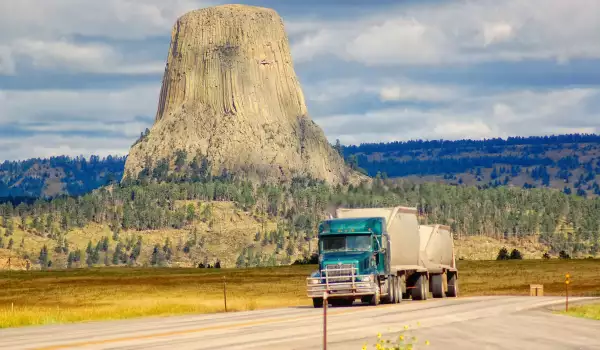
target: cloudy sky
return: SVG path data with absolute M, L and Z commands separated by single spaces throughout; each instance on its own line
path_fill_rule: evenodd
M 292 47 L 294 63 L 305 93 L 310 113 L 332 142 L 338 138 L 345 144 L 398 140 L 481 138 L 571 133 L 600 133 L 600 0 L 528 0 L 428 1 L 294 0 L 284 1 L 250 0 L 244 3 L 275 8 L 284 19 Z M 219 4 L 219 1 L 188 0 L 0 0 L 0 161 L 57 155 L 125 154 L 140 132 L 152 124 L 169 44 L 171 28 L 177 17 L 190 10 Z

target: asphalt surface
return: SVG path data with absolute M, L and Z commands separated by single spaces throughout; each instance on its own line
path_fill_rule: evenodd
M 397 338 L 407 324 L 406 338 L 417 337 L 417 349 L 595 349 L 600 349 L 600 321 L 589 320 L 553 314 L 548 310 L 564 306 L 564 297 L 472 297 L 463 298 L 432 299 L 425 301 L 407 301 L 394 305 L 338 307 L 328 309 L 328 349 L 360 349 L 366 342 L 372 350 L 378 333 L 382 333 L 383 338 Z M 310 307 L 292 308 L 204 315 L 147 318 L 131 320 L 18 328 L 0 330 L 0 349 L 266 349 L 323 349 L 323 310 Z M 570 304 L 585 302 L 600 302 L 600 299 L 582 298 L 570 298 Z M 423 345 L 427 339 L 431 344 L 427 346 Z

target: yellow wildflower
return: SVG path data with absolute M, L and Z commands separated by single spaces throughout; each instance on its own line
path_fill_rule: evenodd
M 430 343 L 427 339 L 425 342 L 425 345 L 430 345 Z

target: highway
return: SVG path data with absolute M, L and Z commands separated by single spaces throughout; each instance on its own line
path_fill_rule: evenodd
M 407 301 L 394 305 L 340 307 L 328 308 L 328 349 L 339 350 L 359 349 L 367 342 L 371 350 L 379 332 L 385 338 L 397 337 L 407 324 L 409 327 L 408 335 L 417 337 L 418 349 L 600 349 L 600 321 L 596 321 L 552 314 L 548 309 L 564 307 L 564 297 L 468 297 L 447 299 L 431 299 L 424 301 Z M 0 349 L 238 349 L 322 349 L 322 310 L 309 307 L 294 307 L 280 309 L 169 317 L 158 317 L 119 321 L 93 322 L 79 324 L 40 326 L 0 330 Z M 570 304 L 591 301 L 600 302 L 598 298 L 570 298 Z M 424 346 L 426 339 L 431 343 Z

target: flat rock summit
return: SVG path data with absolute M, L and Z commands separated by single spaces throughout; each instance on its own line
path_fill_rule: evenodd
M 308 176 L 333 184 L 356 183 L 365 178 L 347 167 L 342 158 L 329 144 L 322 130 L 309 117 L 303 93 L 294 70 L 287 37 L 281 17 L 272 9 L 242 5 L 222 5 L 189 12 L 178 19 L 174 26 L 155 121 L 148 135 L 144 136 L 131 148 L 125 167 L 125 177 L 136 178 L 143 169 L 156 166 L 159 161 L 169 160 L 170 170 L 174 169 L 175 155 L 178 151 L 185 151 L 189 160 L 198 155 L 209 162 L 213 175 L 220 175 L 225 168 L 230 173 L 241 174 L 260 181 L 289 181 L 295 176 Z

